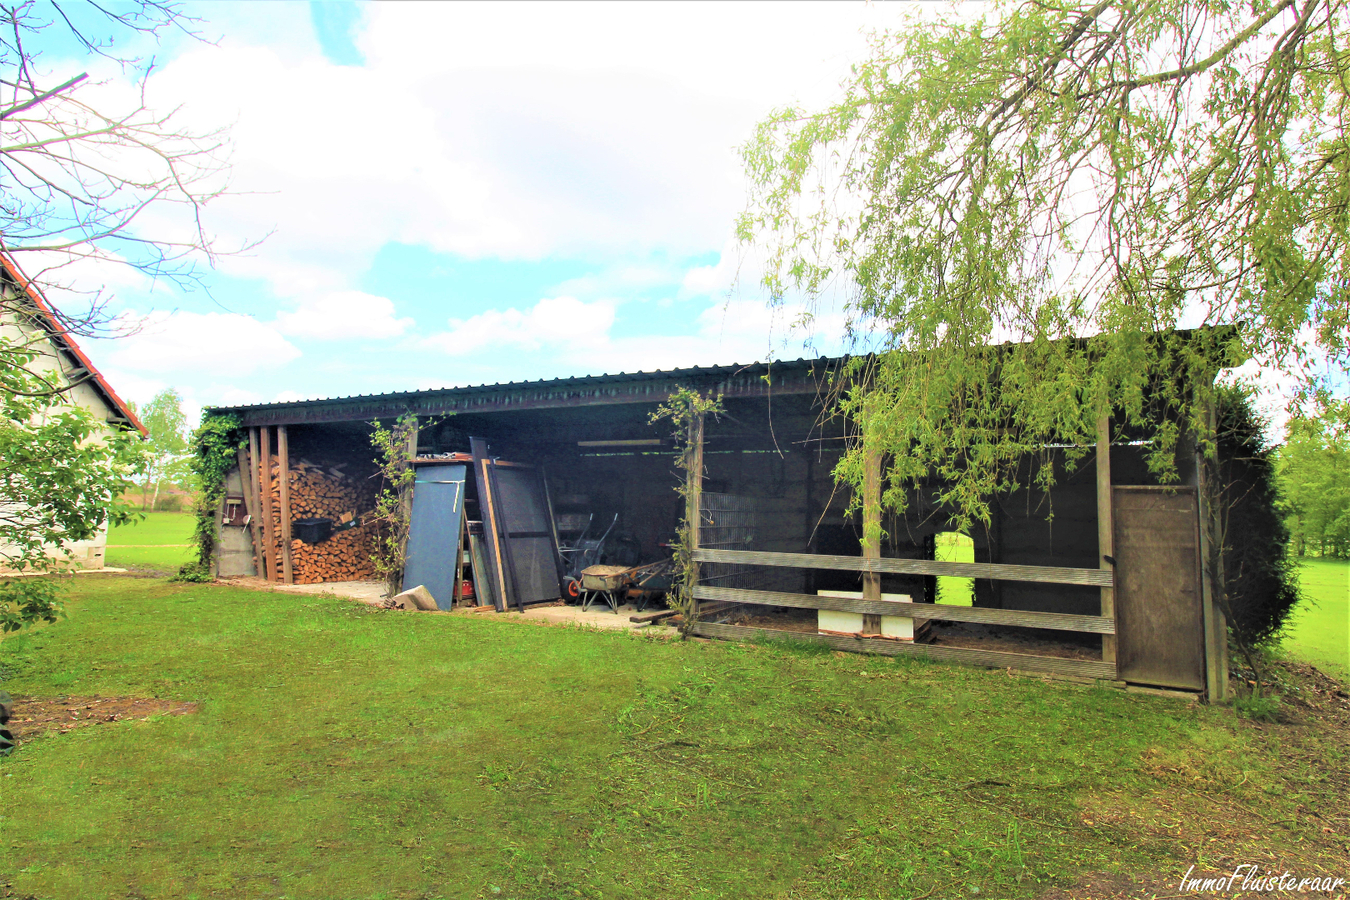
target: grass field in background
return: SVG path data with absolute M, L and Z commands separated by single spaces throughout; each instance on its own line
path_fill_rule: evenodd
M 381 611 L 339 599 L 109 576 L 76 579 L 64 621 L 0 640 L 0 677 L 16 696 L 143 696 L 197 702 L 197 713 L 47 732 L 1 760 L 0 879 L 16 896 L 186 898 L 688 898 L 1033 898 L 1096 873 L 1152 880 L 1154 893 L 1171 892 L 1188 866 L 1259 859 L 1308 875 L 1350 870 L 1342 839 L 1350 802 L 1328 771 L 1345 772 L 1350 741 L 1311 730 L 1255 726 L 1223 708 L 922 661 L 826 652 L 808 646 L 664 640 L 628 633 L 525 625 L 504 616 Z
M 1311 603 L 1306 602 L 1296 609 L 1283 641 L 1283 648 L 1291 654 L 1344 677 L 1350 675 L 1350 561 L 1314 559 L 1305 558 L 1300 565 L 1300 582 L 1305 596 Z
M 109 567 L 151 569 L 174 572 L 193 557 L 192 539 L 195 517 L 189 513 L 167 512 L 147 512 L 144 519 L 126 525 L 109 527 L 106 563 Z

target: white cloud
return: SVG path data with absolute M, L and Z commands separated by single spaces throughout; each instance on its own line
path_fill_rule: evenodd
M 701 252 L 720 244 L 742 199 L 742 177 L 735 149 L 772 107 L 798 99 L 818 103 L 833 94 L 849 63 L 864 52 L 863 28 L 900 20 L 897 8 L 870 4 L 579 4 L 372 5 L 358 39 L 368 63 L 363 68 L 331 64 L 311 40 L 239 26 L 229 29 L 219 45 L 190 48 L 161 69 L 151 82 L 151 98 L 158 107 L 184 106 L 184 115 L 203 128 L 234 122 L 233 187 L 244 194 L 213 202 L 208 222 L 235 240 L 276 232 L 257 252 L 221 263 L 232 274 L 265 278 L 282 297 L 349 289 L 381 245 L 396 240 L 473 257 L 538 258 L 553 255 L 616 256 L 635 251 Z
M 283 334 L 320 340 L 361 339 L 380 339 L 400 336 L 415 322 L 410 318 L 396 318 L 394 303 L 388 298 L 357 291 L 338 291 L 303 302 L 296 311 L 279 313 L 276 318 L 277 330 Z
M 839 352 L 842 346 L 843 317 L 830 309 L 819 314 L 812 327 L 820 339 L 819 346 L 802 348 L 803 331 L 796 325 L 805 311 L 799 305 L 771 309 L 756 301 L 715 302 L 692 314 L 697 333 L 681 335 L 645 333 L 614 335 L 615 308 L 609 301 L 583 302 L 572 297 L 543 299 L 529 309 L 490 310 L 463 321 L 452 320 L 450 330 L 423 340 L 421 345 L 466 361 L 467 368 L 458 369 L 459 380 L 426 379 L 426 387 L 489 381 L 505 370 L 510 381 L 555 376 L 647 371 L 702 365 L 720 365 Z
M 245 376 L 256 371 L 277 368 L 299 357 L 302 353 L 270 326 L 247 316 L 231 313 L 177 311 L 170 313 L 157 313 L 145 318 L 139 331 L 128 336 L 101 343 L 102 353 L 114 368 L 139 374 L 164 377 L 189 374 Z M 137 317 L 128 314 L 121 320 L 129 323 Z
M 567 280 L 553 287 L 552 292 L 572 296 L 614 298 L 619 297 L 630 298 L 678 281 L 682 277 L 678 268 L 671 265 L 658 263 L 640 263 L 611 266 L 597 273 Z
M 591 346 L 608 341 L 608 334 L 615 317 L 614 307 L 606 301 L 587 303 L 569 296 L 542 299 L 530 309 L 489 310 L 464 320 L 450 320 L 448 331 L 424 339 L 423 345 L 456 356 L 507 349 L 538 351 L 545 348 L 556 350 L 573 346 Z
M 208 392 L 214 399 L 207 405 L 218 406 L 244 406 L 264 402 L 267 398 L 258 392 L 230 385 L 232 386 L 218 386 L 213 390 Z
M 273 234 L 256 250 L 219 261 L 225 275 L 260 280 L 262 290 L 288 301 L 272 322 L 219 312 L 179 312 L 161 319 L 162 330 L 106 345 L 119 370 L 149 380 L 166 379 L 226 403 L 234 384 L 256 401 L 273 396 L 274 386 L 248 375 L 273 370 L 301 355 L 287 337 L 321 340 L 401 336 L 456 356 L 455 377 L 481 371 L 486 381 L 512 378 L 531 365 L 536 376 L 762 359 L 787 337 L 784 316 L 766 318 L 749 296 L 757 283 L 726 238 L 745 191 L 737 147 L 773 107 L 796 101 L 815 106 L 833 97 L 851 62 L 865 54 L 864 28 L 896 22 L 915 7 L 860 3 L 641 3 L 370 5 L 357 38 L 367 65 L 341 67 L 326 60 L 310 31 L 306 8 L 283 4 L 213 6 L 203 11 L 220 25 L 221 40 L 212 46 L 187 42 L 151 79 L 149 101 L 158 110 L 181 106 L 183 123 L 203 131 L 234 123 L 232 187 L 240 193 L 211 202 L 205 219 L 226 244 Z M 483 310 L 427 338 L 399 310 L 428 323 L 448 313 L 412 305 L 396 280 L 379 283 L 380 296 L 359 291 L 377 253 L 393 241 L 477 259 L 584 261 L 601 272 L 533 295 L 549 297 L 518 309 L 486 287 Z M 615 338 L 617 310 L 660 289 L 688 306 L 690 334 Z M 335 394 L 388 386 L 368 384 L 335 364 L 322 381 Z M 125 309 L 167 305 L 140 284 L 125 284 Z M 672 262 L 720 247 L 721 262 L 684 273 Z M 144 226 L 170 232 L 179 225 L 151 210 Z M 168 294 L 169 305 L 197 302 Z
M 114 366 L 100 367 L 95 359 L 95 364 L 116 393 L 123 399 L 138 404 L 148 403 L 157 394 L 169 386 L 164 380 L 128 372 Z

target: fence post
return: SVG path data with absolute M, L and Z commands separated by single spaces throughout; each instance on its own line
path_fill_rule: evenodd
M 1219 702 L 1228 699 L 1228 650 L 1226 617 L 1216 597 L 1215 577 L 1224 563 L 1217 519 L 1219 502 L 1217 480 L 1201 445 L 1195 455 L 1197 470 L 1197 508 L 1199 519 L 1199 551 L 1201 559 L 1201 596 L 1206 668 L 1206 685 L 1209 702 Z M 1211 442 L 1216 440 L 1217 425 L 1214 404 L 1211 400 L 1206 411 L 1206 439 Z
M 863 423 L 864 480 L 863 487 L 863 558 L 868 559 L 880 559 L 882 454 L 878 446 L 870 416 L 865 408 Z M 863 576 L 863 599 L 878 601 L 882 599 L 880 572 L 865 572 Z M 881 634 L 881 615 L 864 614 L 862 633 L 867 634 Z
M 261 529 L 260 501 L 257 495 L 257 436 L 255 428 L 249 428 L 249 449 L 241 447 L 237 453 L 239 472 L 254 553 L 255 575 L 263 576 L 262 552 L 263 544 Z
M 687 537 L 689 556 L 688 583 L 691 594 L 698 583 L 699 566 L 692 556 L 700 547 L 700 534 L 702 523 L 701 500 L 704 460 L 704 415 L 700 413 L 690 419 L 686 452 L 686 503 L 685 520 L 687 524 Z M 692 598 L 693 618 L 697 619 L 699 602 Z
M 1103 410 L 1098 416 L 1096 428 L 1096 471 L 1099 566 L 1102 570 L 1113 571 L 1114 567 L 1105 557 L 1113 556 L 1114 538 L 1110 457 L 1110 410 Z M 1102 635 L 1102 661 L 1117 666 L 1117 635 Z M 1100 592 L 1100 616 L 1114 618 L 1114 587 L 1101 587 Z

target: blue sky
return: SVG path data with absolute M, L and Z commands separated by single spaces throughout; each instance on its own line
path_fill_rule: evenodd
M 731 239 L 746 188 L 736 151 L 758 121 L 779 105 L 828 103 L 853 60 L 865 55 L 866 30 L 899 22 L 899 7 L 858 3 L 351 4 L 353 3 L 188 3 L 211 44 L 176 38 L 160 47 L 148 97 L 159 108 L 177 107 L 186 128 L 231 128 L 231 195 L 210 204 L 207 223 L 225 245 L 267 239 L 206 273 L 203 290 L 185 291 L 122 271 L 92 271 L 89 277 L 114 292 L 113 310 L 144 325 L 133 337 L 93 342 L 88 350 L 120 393 L 141 401 L 167 386 L 179 389 L 192 407 L 781 358 L 840 350 L 840 317 L 827 311 L 809 339 L 786 325 L 800 310 L 769 311 L 757 283 L 757 265 Z M 177 228 L 171 220 L 151 218 L 144 227 Z

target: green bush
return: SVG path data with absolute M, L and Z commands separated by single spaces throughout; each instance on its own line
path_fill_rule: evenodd
M 1218 480 L 1221 486 L 1216 510 L 1223 553 L 1221 585 L 1217 585 L 1232 636 L 1242 646 L 1253 648 L 1267 644 L 1277 637 L 1300 598 L 1296 569 L 1289 555 L 1290 534 L 1283 512 L 1277 475 L 1275 449 L 1265 436 L 1267 424 L 1255 411 L 1250 390 L 1242 386 L 1220 387 L 1217 397 Z

